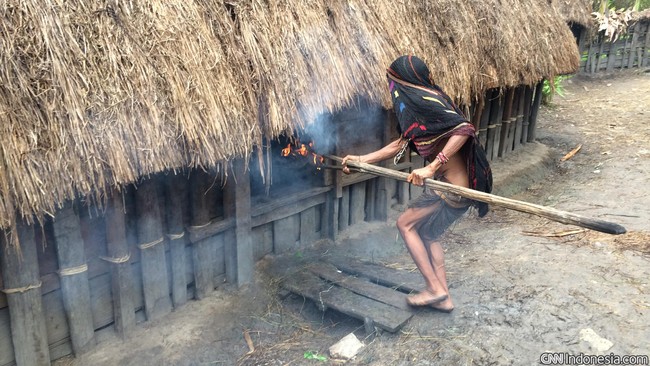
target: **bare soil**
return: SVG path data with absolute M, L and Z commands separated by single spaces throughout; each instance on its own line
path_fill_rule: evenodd
M 615 236 L 555 223 L 542 218 L 494 207 L 483 220 L 469 214 L 444 236 L 450 290 L 457 308 L 450 314 L 421 309 L 398 334 L 382 333 L 366 338 L 363 323 L 331 310 L 322 312 L 299 296 L 283 294 L 278 285 L 282 278 L 303 265 L 340 253 L 406 270 L 416 270 L 393 226 L 400 209 L 396 206 L 388 223 L 362 223 L 343 233 L 336 243 L 322 241 L 315 246 L 283 256 L 269 257 L 258 263 L 256 283 L 242 290 L 223 288 L 202 301 L 192 301 L 160 321 L 140 324 L 131 339 L 124 341 L 109 333 L 97 348 L 82 356 L 59 360 L 58 365 L 420 365 L 446 364 L 471 365 L 538 364 L 542 352 L 567 352 L 571 354 L 650 354 L 650 190 L 647 186 L 650 175 L 650 74 L 639 70 L 596 77 L 576 76 L 564 82 L 565 97 L 557 97 L 539 113 L 537 140 L 550 148 L 553 161 L 551 169 L 542 164 L 543 179 L 524 181 L 514 198 L 623 224 L 629 233 Z M 327 348 L 352 331 L 367 346 L 351 361 L 330 359 Z M 587 328 L 613 344 L 606 350 L 583 336 Z M 494 163 L 495 176 L 508 167 L 508 157 Z M 579 145 L 583 147 L 570 159 L 560 163 L 560 158 Z M 327 357 L 325 361 L 305 358 L 306 351 Z

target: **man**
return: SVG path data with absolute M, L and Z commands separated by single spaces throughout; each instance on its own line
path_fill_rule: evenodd
M 349 155 L 343 158 L 344 172 L 349 173 L 346 161 L 357 161 L 365 163 L 376 163 L 395 156 L 397 162 L 409 146 L 427 161 L 427 166 L 412 171 L 407 180 L 414 185 L 422 186 L 427 177 L 490 193 L 492 186 L 492 176 L 485 154 L 476 137 L 474 127 L 446 94 L 430 78 L 430 71 L 422 60 L 414 56 L 401 56 L 393 62 L 387 72 L 390 91 L 398 121 L 399 139 L 376 151 L 363 155 Z M 407 297 L 407 302 L 413 306 L 430 306 L 440 311 L 451 312 L 454 306 L 448 290 L 444 262 L 444 252 L 438 239 L 447 228 L 473 205 L 477 207 L 481 217 L 487 213 L 487 204 L 466 199 L 457 195 L 430 190 L 426 192 L 409 204 L 408 209 L 397 219 L 397 227 L 413 260 L 424 278 L 426 286 L 421 292 Z

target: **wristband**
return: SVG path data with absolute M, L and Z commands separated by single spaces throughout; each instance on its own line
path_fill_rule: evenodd
M 443 165 L 446 164 L 448 161 L 449 160 L 447 156 L 441 151 L 441 153 L 440 151 L 436 157 L 440 162 L 442 166 Z

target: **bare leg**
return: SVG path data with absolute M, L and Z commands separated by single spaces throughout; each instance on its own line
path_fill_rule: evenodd
M 397 226 L 409 252 L 419 270 L 424 278 L 427 290 L 420 293 L 409 298 L 409 302 L 414 305 L 428 305 L 434 302 L 439 303 L 447 298 L 447 291 L 436 275 L 427 248 L 423 242 L 417 231 L 417 227 L 420 222 L 438 209 L 439 203 L 432 206 L 421 208 L 409 208 L 397 219 Z
M 448 296 L 447 299 L 435 305 L 435 307 L 444 310 L 450 310 L 454 308 L 454 306 L 448 289 L 446 277 L 446 273 L 444 259 L 444 251 L 440 243 L 436 241 L 434 241 L 429 244 L 429 254 L 432 266 L 437 277 L 441 285 L 444 289 Z

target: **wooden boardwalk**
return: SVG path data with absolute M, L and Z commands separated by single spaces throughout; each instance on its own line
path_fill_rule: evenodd
M 416 291 L 423 285 L 419 274 L 394 269 L 375 264 L 366 263 L 344 258 L 337 258 L 326 262 L 314 263 L 286 279 L 283 284 L 284 288 L 294 293 L 310 299 L 323 311 L 330 308 L 363 321 L 367 333 L 374 333 L 375 327 L 391 332 L 395 332 L 402 328 L 413 315 L 414 309 L 408 306 L 406 302 L 406 297 L 409 292 Z

